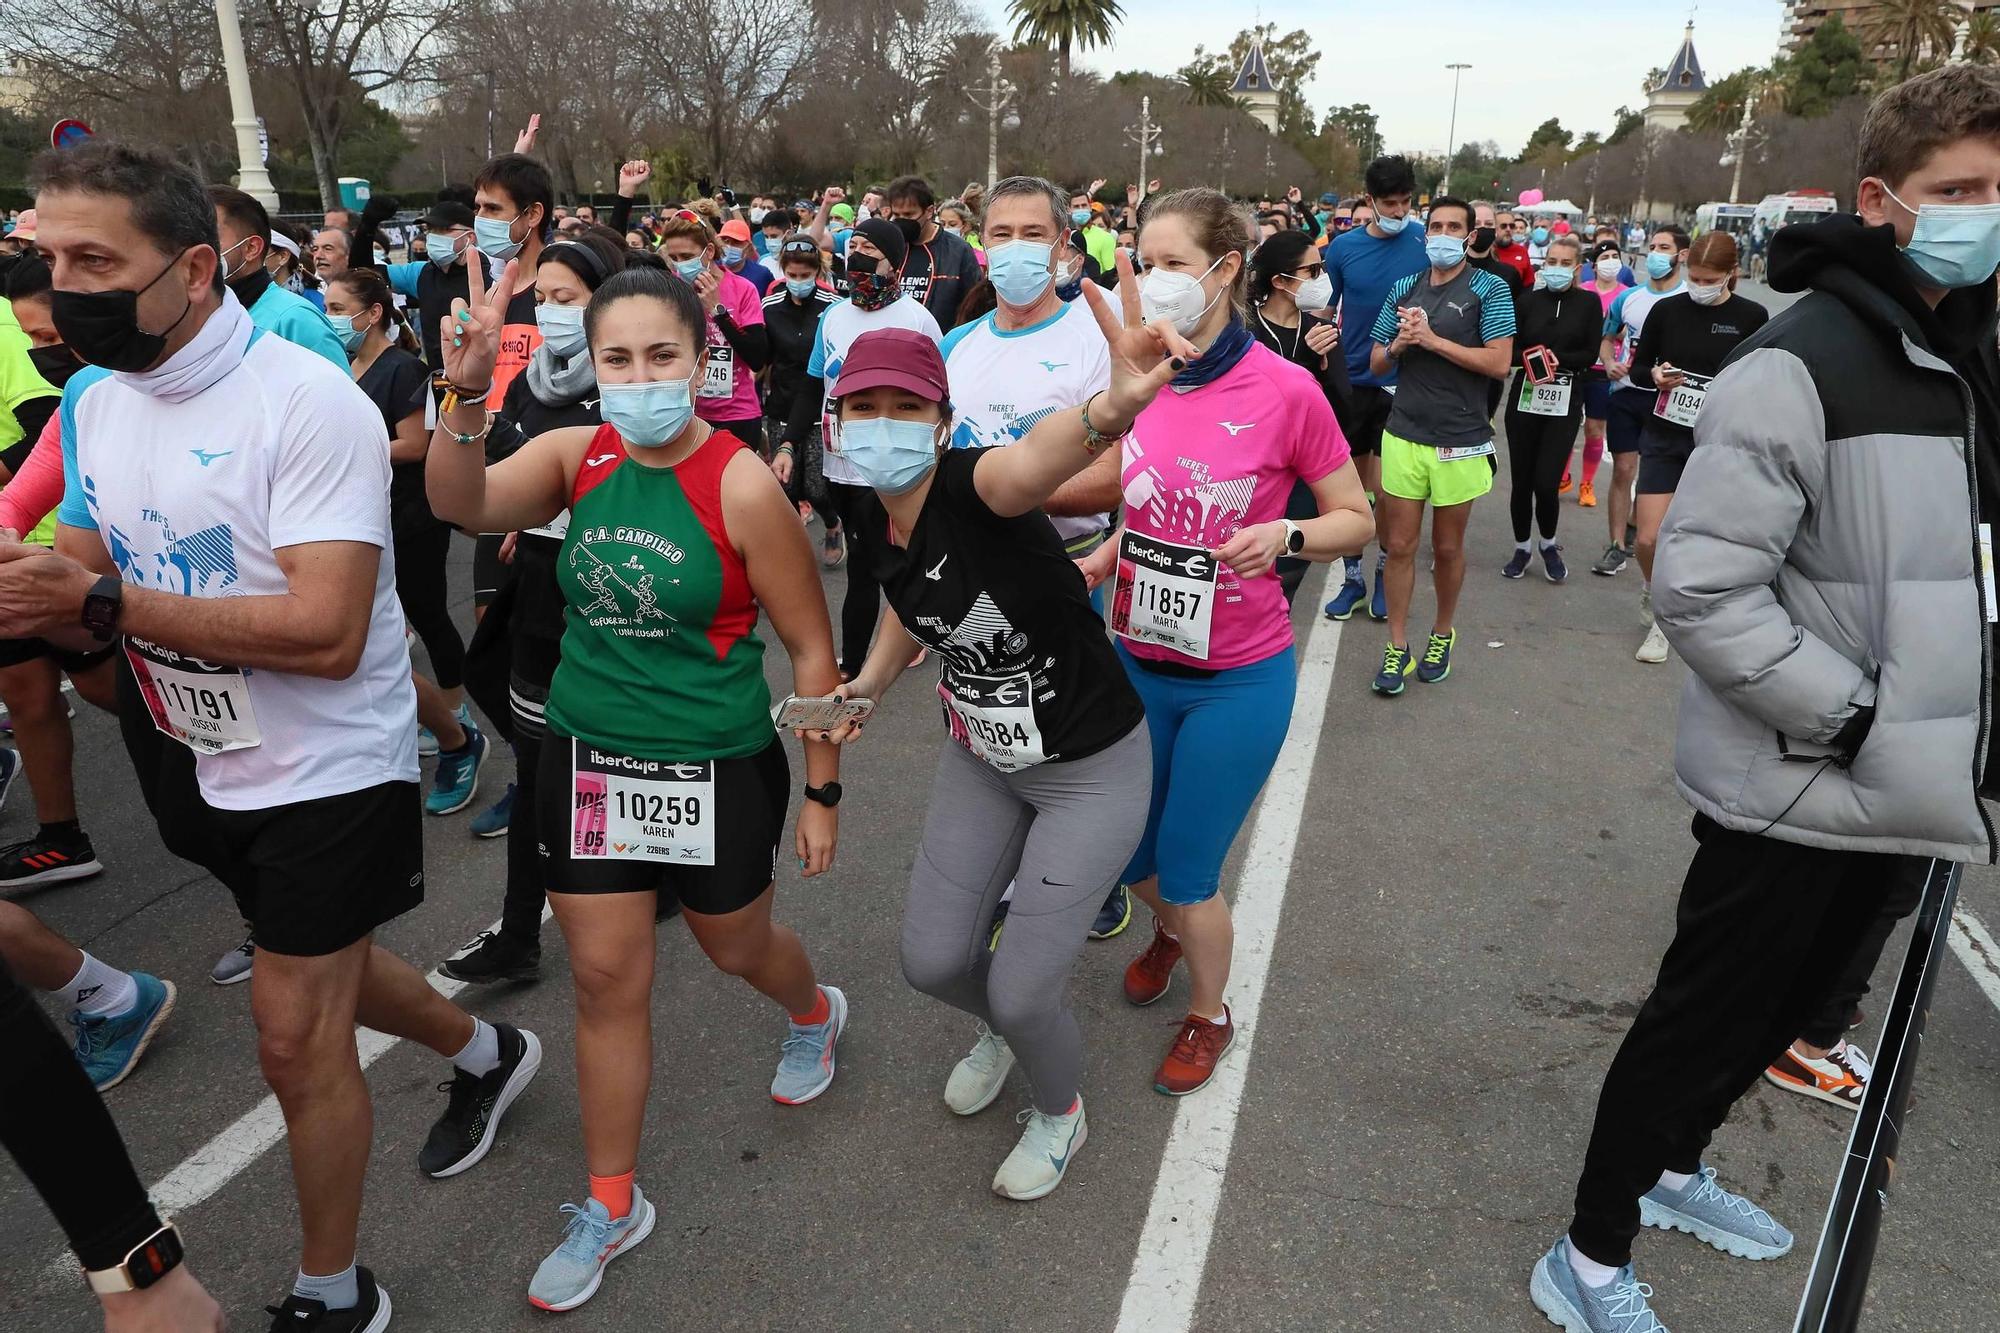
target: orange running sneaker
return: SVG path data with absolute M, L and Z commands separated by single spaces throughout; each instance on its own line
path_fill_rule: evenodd
M 1180 941 L 1167 935 L 1156 916 L 1152 940 L 1144 951 L 1127 966 L 1123 982 L 1126 998 L 1135 1005 L 1145 1006 L 1157 1001 L 1168 989 L 1173 971 L 1183 955 Z
M 1213 1023 L 1191 1013 L 1184 1019 L 1179 1033 L 1156 1074 L 1155 1091 L 1172 1096 L 1182 1096 L 1198 1090 L 1212 1078 L 1217 1064 L 1233 1042 L 1234 1028 L 1230 1012 L 1226 1004 L 1222 1023 Z
M 1867 1055 L 1850 1043 L 1842 1041 L 1831 1049 L 1824 1058 L 1814 1059 L 1800 1054 L 1796 1047 L 1788 1047 L 1766 1071 L 1765 1076 L 1772 1084 L 1831 1104 L 1857 1111 L 1863 1099 L 1871 1069 Z
M 1566 466 L 1563 473 L 1559 489 L 1559 494 L 1567 494 L 1573 489 L 1574 483 L 1570 469 Z
M 1581 485 L 1578 502 L 1580 507 L 1596 507 L 1597 502 L 1593 483 L 1587 481 Z

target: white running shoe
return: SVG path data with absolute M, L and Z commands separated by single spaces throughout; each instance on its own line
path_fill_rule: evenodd
M 1087 1120 L 1080 1095 L 1071 1113 L 1051 1116 L 1030 1108 L 1016 1118 L 1028 1122 L 1022 1138 L 1002 1164 L 992 1182 L 993 1192 L 1014 1200 L 1031 1201 L 1048 1195 L 1062 1182 L 1075 1153 L 1087 1140 Z
M 1665 662 L 1669 654 L 1669 643 L 1656 622 L 1649 627 L 1646 637 L 1635 653 L 1635 660 L 1642 663 L 1657 664 Z
M 984 1109 L 994 1101 L 1002 1090 L 1008 1073 L 1015 1065 L 1015 1057 L 1006 1041 L 980 1023 L 978 1039 L 970 1052 L 956 1064 L 948 1080 L 944 1096 L 947 1106 L 957 1115 L 970 1116 Z

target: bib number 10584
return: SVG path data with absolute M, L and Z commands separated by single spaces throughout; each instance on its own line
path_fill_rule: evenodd
M 679 865 L 708 866 L 715 865 L 714 762 L 678 763 L 633 758 L 573 739 L 572 855 L 574 859 L 636 860 Z

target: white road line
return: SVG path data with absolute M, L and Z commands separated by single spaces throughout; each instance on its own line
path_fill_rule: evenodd
M 1319 617 L 1307 637 L 1287 738 L 1264 790 L 1233 904 L 1235 947 L 1229 998 L 1237 1033 L 1234 1046 L 1204 1090 L 1179 1101 L 1118 1319 L 1117 1333 L 1185 1333 L 1192 1325 L 1232 1146 L 1257 1029 L 1258 1018 L 1329 695 L 1341 634 L 1342 623 Z
M 2000 946 L 1979 919 L 1961 905 L 1954 914 L 1949 940 L 1950 946 L 1987 998 L 2000 1010 Z

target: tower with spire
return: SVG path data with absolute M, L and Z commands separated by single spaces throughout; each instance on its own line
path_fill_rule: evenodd
M 1685 29 L 1682 43 L 1664 72 L 1646 88 L 1647 104 L 1644 114 L 1644 123 L 1647 129 L 1678 130 L 1687 124 L 1689 110 L 1708 88 L 1693 43 L 1694 26 L 1691 17 Z
M 1274 134 L 1278 129 L 1280 95 L 1268 68 L 1260 39 L 1254 39 L 1230 90 L 1233 98 L 1261 124 Z

